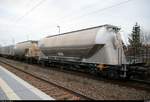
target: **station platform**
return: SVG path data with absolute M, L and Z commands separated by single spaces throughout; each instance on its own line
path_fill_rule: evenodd
M 40 90 L 33 86 L 28 83 L 15 75 L 15 74 L 12 73 L 1 66 L 0 67 L 0 100 L 55 100 L 55 99 L 49 96 Z

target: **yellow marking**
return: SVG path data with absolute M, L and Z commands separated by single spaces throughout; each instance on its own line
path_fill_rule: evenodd
M 102 72 L 103 69 L 108 68 L 108 66 L 104 64 L 100 64 L 96 66 L 98 67 L 96 68 L 99 68 Z
M 0 78 L 0 86 L 1 88 L 9 99 L 12 100 L 20 100 L 19 96 L 15 94 L 15 93 L 8 85 L 4 80 Z

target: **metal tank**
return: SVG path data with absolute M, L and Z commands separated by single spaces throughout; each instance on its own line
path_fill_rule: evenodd
M 15 56 L 18 57 L 26 57 L 24 56 L 29 57 L 34 57 L 36 54 L 37 53 L 33 52 L 37 50 L 33 50 L 37 48 L 37 43 L 39 42 L 30 40 L 29 41 L 21 42 L 16 44 L 15 47 Z
M 1 47 L 0 49 L 0 53 L 1 55 L 10 56 L 14 56 L 14 45 L 8 45 L 10 46 Z
M 120 36 L 118 32 L 119 30 L 120 29 L 115 26 L 111 25 L 104 25 L 100 26 L 89 28 L 71 32 L 61 34 L 52 36 L 49 36 L 40 40 L 38 46 L 39 44 L 39 47 L 45 56 L 46 56 L 50 59 L 60 60 L 73 61 L 88 63 L 108 64 L 111 65 L 124 64 L 127 62 L 126 61 L 122 47 L 122 41 Z

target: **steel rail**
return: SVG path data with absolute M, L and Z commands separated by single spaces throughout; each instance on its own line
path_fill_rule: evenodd
M 91 98 L 87 96 L 76 92 L 72 90 L 67 88 L 60 85 L 58 85 L 43 78 L 38 76 L 26 71 L 15 66 L 11 64 L 6 61 L 5 62 L 1 60 L 0 61 L 0 62 L 4 63 L 6 65 L 16 69 L 31 76 L 35 78 L 39 79 L 52 85 L 64 90 L 79 97 L 83 98 L 87 100 L 96 100 L 92 98 Z

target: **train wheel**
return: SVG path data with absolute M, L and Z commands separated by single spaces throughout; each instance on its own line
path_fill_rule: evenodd
M 108 71 L 107 76 L 109 79 L 119 79 L 119 76 L 117 71 L 116 70 L 112 70 L 112 69 Z

